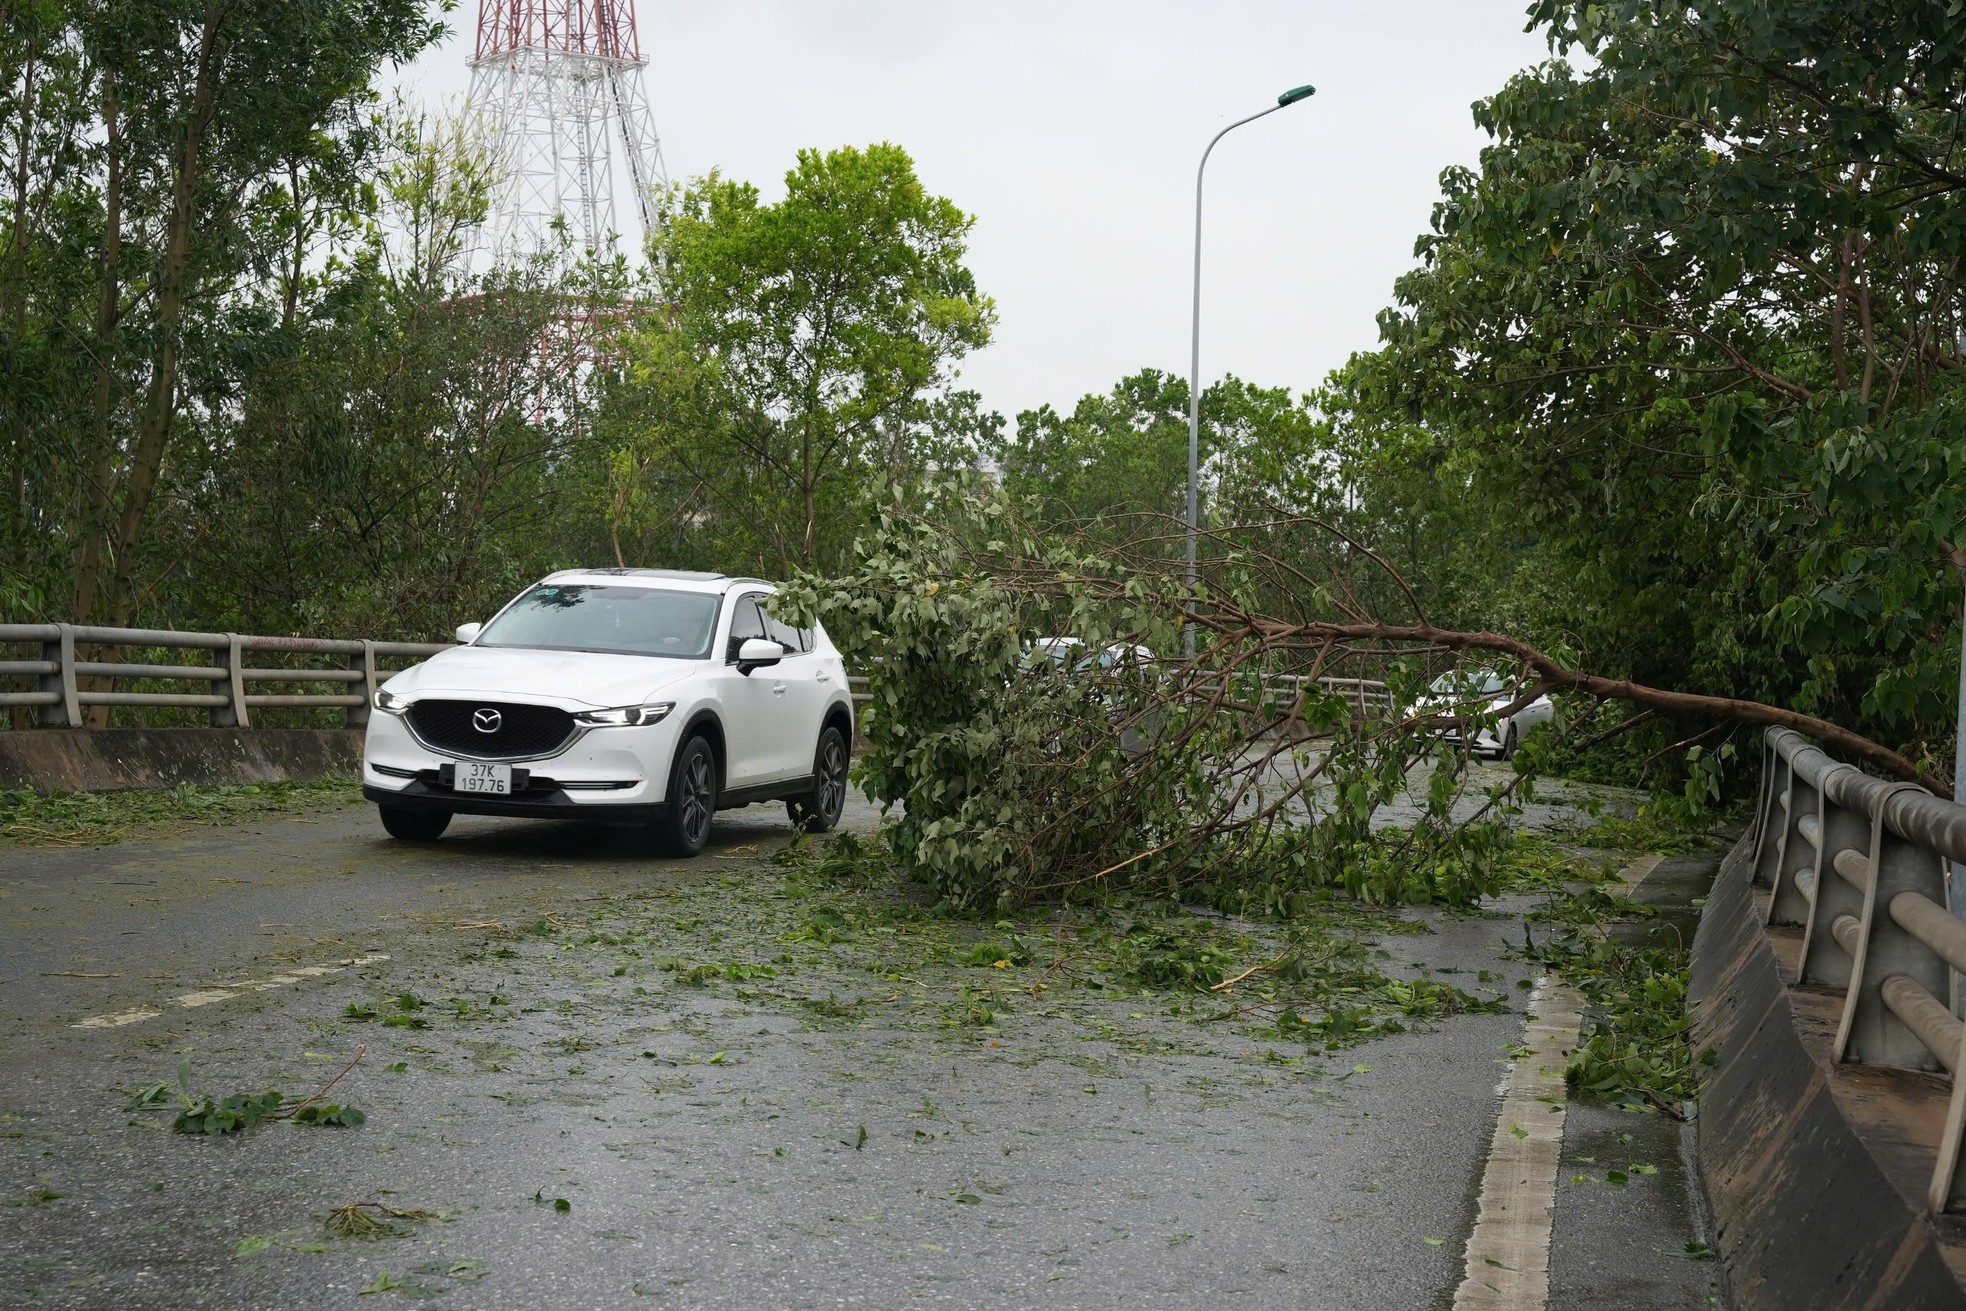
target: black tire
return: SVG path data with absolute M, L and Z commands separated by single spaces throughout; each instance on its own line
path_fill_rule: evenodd
M 844 806 L 850 757 L 843 735 L 837 728 L 829 726 L 822 731 L 816 748 L 814 767 L 815 785 L 811 794 L 787 800 L 788 815 L 795 826 L 804 832 L 818 833 L 830 830 L 839 822 Z
M 698 736 L 690 739 L 679 752 L 670 776 L 664 816 L 652 826 L 656 844 L 664 854 L 676 857 L 694 857 L 707 846 L 717 802 L 718 774 L 714 752 L 706 739 Z
M 451 812 L 440 810 L 413 809 L 379 804 L 378 809 L 382 825 L 388 834 L 397 839 L 413 841 L 435 841 L 444 834 L 452 818 Z
M 1510 722 L 1497 758 L 1503 761 L 1511 761 L 1516 754 L 1518 747 L 1518 731 L 1515 722 Z

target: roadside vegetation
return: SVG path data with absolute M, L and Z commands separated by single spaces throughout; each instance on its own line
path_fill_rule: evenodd
M 24 790 L 0 792 L 0 837 L 25 846 L 90 846 L 163 835 L 197 826 L 218 826 L 256 818 L 305 818 L 309 812 L 334 810 L 360 801 L 359 785 L 351 779 L 334 778 L 308 782 L 273 782 L 245 785 L 205 786 L 186 785 L 167 789 L 136 789 L 90 793 L 42 793 Z

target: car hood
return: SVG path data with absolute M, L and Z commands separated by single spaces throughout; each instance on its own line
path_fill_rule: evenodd
M 391 678 L 385 686 L 398 695 L 417 696 L 504 697 L 570 708 L 603 708 L 642 704 L 662 689 L 683 680 L 704 667 L 702 661 L 658 657 L 500 647 L 459 646 L 445 651 Z

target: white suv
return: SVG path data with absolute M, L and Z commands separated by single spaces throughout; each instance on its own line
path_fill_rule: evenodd
M 832 827 L 842 810 L 853 725 L 852 702 L 841 658 L 822 628 L 801 629 L 779 621 L 769 611 L 770 583 L 715 574 L 644 569 L 603 569 L 556 572 L 509 602 L 489 623 L 462 625 L 456 646 L 394 676 L 375 695 L 364 749 L 363 794 L 378 805 L 383 828 L 399 839 L 435 840 L 455 813 L 646 823 L 670 854 L 694 855 L 707 843 L 715 810 L 783 799 L 794 822 L 813 831 Z

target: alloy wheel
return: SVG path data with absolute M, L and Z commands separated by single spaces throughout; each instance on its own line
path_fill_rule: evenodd
M 820 775 L 816 798 L 818 810 L 830 821 L 836 821 L 843 809 L 846 784 L 846 753 L 837 736 L 830 736 L 825 742 L 820 763 Z
M 714 809 L 710 762 L 706 753 L 696 753 L 688 762 L 685 772 L 680 800 L 683 837 L 694 847 L 706 841 Z

